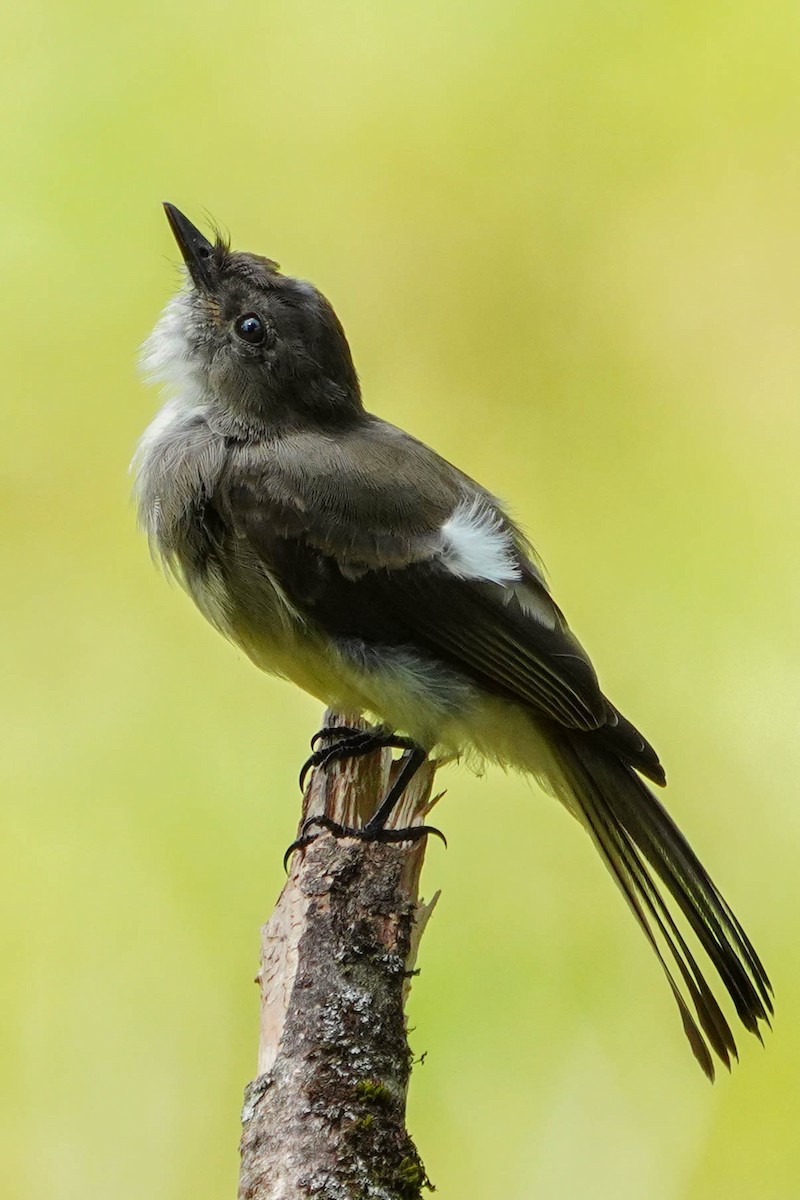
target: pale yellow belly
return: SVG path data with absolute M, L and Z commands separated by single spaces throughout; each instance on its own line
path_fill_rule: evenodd
M 383 655 L 360 662 L 304 621 L 275 586 L 268 600 L 262 592 L 261 619 L 256 626 L 249 613 L 231 617 L 231 606 L 220 581 L 207 581 L 202 589 L 186 587 L 208 620 L 241 649 L 263 671 L 287 679 L 329 707 L 354 715 L 365 714 L 406 735 L 437 755 L 465 755 L 474 762 L 486 760 L 534 775 L 546 788 L 564 800 L 559 767 L 534 716 L 522 706 L 487 693 L 446 668 L 425 661 L 411 652 L 388 647 Z

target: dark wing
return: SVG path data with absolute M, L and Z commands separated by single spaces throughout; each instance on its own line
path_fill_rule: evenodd
M 371 580 L 377 600 L 398 614 L 414 637 L 414 641 L 468 673 L 487 688 L 516 701 L 521 701 L 561 725 L 583 731 L 596 731 L 603 739 L 612 742 L 622 757 L 659 783 L 665 780 L 656 752 L 604 696 L 589 658 L 541 583 L 528 572 L 520 584 L 508 586 L 457 579 L 439 569 L 416 565 L 401 572 L 402 579 L 380 575 Z
M 391 460 L 374 463 L 387 448 L 385 425 L 377 446 L 347 446 L 346 439 L 323 447 L 316 465 L 307 458 L 319 450 L 319 437 L 309 439 L 303 447 L 282 445 L 279 455 L 238 464 L 221 496 L 225 521 L 277 578 L 291 603 L 332 637 L 361 639 L 373 644 L 410 645 L 458 669 L 486 689 L 524 705 L 557 724 L 580 731 L 598 731 L 603 739 L 612 741 L 623 759 L 660 783 L 664 775 L 652 748 L 603 696 L 590 661 L 549 594 L 518 533 L 491 496 L 420 444 L 402 434 L 390 444 Z M 448 559 L 442 528 L 458 506 L 484 506 L 498 536 L 508 547 L 508 578 L 502 582 L 463 576 Z

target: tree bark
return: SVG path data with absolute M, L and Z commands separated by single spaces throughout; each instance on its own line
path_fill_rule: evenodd
M 404 1121 L 411 1062 L 404 1011 L 420 938 L 438 896 L 427 905 L 419 899 L 418 889 L 426 842 L 385 844 L 333 837 L 326 831 L 292 857 L 289 876 L 271 916 L 261 931 L 261 1018 L 257 1077 L 245 1089 L 239 1200 L 361 1200 L 415 1200 L 430 1183 Z M 324 813 L 343 825 L 360 826 L 377 807 L 396 768 L 388 749 L 312 771 L 304 796 L 302 819 Z M 430 796 L 435 767 L 427 761 L 413 778 L 389 824 L 395 828 L 421 824 L 432 803 Z M 367 728 L 362 721 L 328 713 L 323 723 Z

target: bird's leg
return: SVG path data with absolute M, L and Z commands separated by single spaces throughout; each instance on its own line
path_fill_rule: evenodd
M 405 752 L 398 772 L 386 795 L 368 821 L 360 828 L 347 827 L 324 815 L 310 817 L 303 824 L 299 838 L 289 846 L 284 857 L 284 868 L 292 852 L 306 846 L 319 835 L 310 831 L 315 826 L 326 829 L 336 837 L 350 837 L 365 841 L 395 842 L 416 841 L 430 834 L 436 835 L 446 844 L 445 836 L 436 827 L 424 825 L 412 826 L 401 829 L 386 829 L 385 824 L 411 780 L 427 757 L 425 749 L 410 739 L 397 736 L 379 726 L 367 732 L 357 732 L 347 729 L 346 736 L 325 750 L 315 752 L 303 767 L 301 781 L 312 766 L 323 766 L 329 761 L 362 755 L 383 747 L 402 748 Z M 342 726 L 321 730 L 312 741 L 312 747 L 321 736 L 339 736 Z
M 411 780 L 427 757 L 425 748 L 413 743 L 404 753 L 398 773 L 382 802 L 363 827 L 363 834 L 369 836 L 380 832 L 389 833 L 408 833 L 409 829 L 389 831 L 385 830 L 385 824 Z M 406 840 L 403 838 L 392 838 L 391 840 Z

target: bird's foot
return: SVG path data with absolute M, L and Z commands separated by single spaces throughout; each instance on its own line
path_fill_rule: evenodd
M 304 849 L 321 835 L 317 832 L 309 832 L 315 825 L 330 833 L 336 838 L 351 838 L 362 841 L 383 843 L 416 842 L 429 835 L 435 835 L 447 846 L 446 838 L 439 828 L 427 825 L 419 825 L 398 829 L 381 827 L 368 822 L 362 827 L 358 828 L 346 826 L 324 815 L 309 817 L 301 827 L 300 835 L 286 850 L 283 861 L 285 871 L 287 868 L 288 860 L 295 851 Z
M 326 767 L 330 762 L 343 760 L 353 757 L 359 757 L 381 748 L 388 747 L 405 750 L 414 749 L 416 745 L 411 739 L 394 734 L 382 726 L 376 726 L 366 731 L 346 726 L 327 726 L 318 731 L 311 740 L 312 753 L 303 765 L 299 778 L 299 786 L 303 791 L 309 770 L 316 767 Z M 317 743 L 334 739 L 331 744 L 317 749 Z

